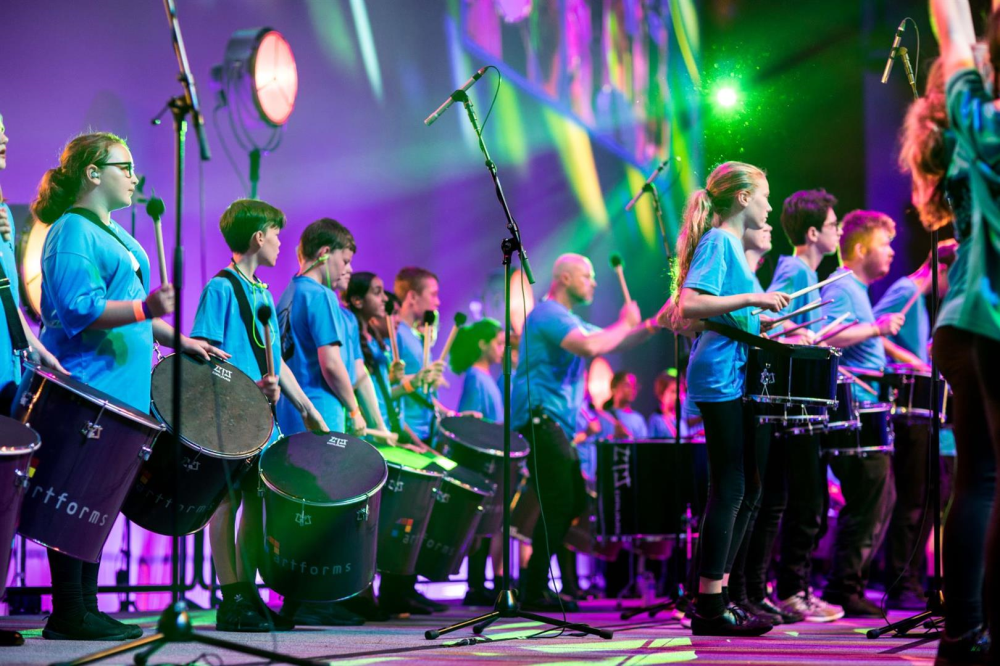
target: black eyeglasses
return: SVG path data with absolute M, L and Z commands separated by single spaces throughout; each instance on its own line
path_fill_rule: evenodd
M 98 167 L 99 166 L 103 167 L 112 166 L 120 168 L 130 178 L 134 176 L 135 168 L 134 163 L 130 162 L 113 162 L 111 163 L 105 162 L 103 163 L 99 163 Z

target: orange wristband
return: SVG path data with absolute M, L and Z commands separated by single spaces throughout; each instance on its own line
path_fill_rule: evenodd
M 143 301 L 136 300 L 132 301 L 133 311 L 137 322 L 142 322 L 147 318 L 143 308 Z

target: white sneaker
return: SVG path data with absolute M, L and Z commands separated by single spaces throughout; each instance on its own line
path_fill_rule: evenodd
M 838 620 L 844 617 L 845 613 L 842 607 L 830 604 L 813 595 L 811 589 L 799 593 L 778 602 L 778 607 L 787 612 L 801 614 L 807 622 L 825 623 Z

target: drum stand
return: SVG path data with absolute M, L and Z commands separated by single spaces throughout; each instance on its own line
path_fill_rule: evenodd
M 566 622 L 519 610 L 514 591 L 510 588 L 511 574 L 510 558 L 511 546 L 510 498 L 511 408 L 511 262 L 514 252 L 518 253 L 524 274 L 530 285 L 535 282 L 526 253 L 521 243 L 519 230 L 506 202 L 498 176 L 496 166 L 490 157 L 472 104 L 464 90 L 457 90 L 451 95 L 454 101 L 463 103 L 478 140 L 478 144 L 494 184 L 496 195 L 503 209 L 511 237 L 505 239 L 500 243 L 503 254 L 505 297 L 505 339 L 503 371 L 504 375 L 504 447 L 502 500 L 503 504 L 503 571 L 493 611 L 440 629 L 425 631 L 425 639 L 430 640 L 472 625 L 474 634 L 480 634 L 490 625 L 500 619 L 523 619 L 549 625 L 555 628 L 581 632 L 611 640 L 613 632 L 588 626 L 584 624 Z

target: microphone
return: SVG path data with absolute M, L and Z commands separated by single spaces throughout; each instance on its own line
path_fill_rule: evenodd
M 630 211 L 645 192 L 648 185 L 649 187 L 653 182 L 667 166 L 671 160 L 678 162 L 681 162 L 681 156 L 673 156 L 667 158 L 662 161 L 647 179 L 643 187 L 639 191 L 628 203 L 625 208 L 625 212 Z
M 161 218 L 165 210 L 165 205 L 162 199 L 158 198 L 154 194 L 148 200 L 146 206 L 146 212 L 152 218 L 154 225 L 154 230 L 161 283 L 166 285 L 169 281 L 167 273 L 167 267 L 162 232 Z
M 464 93 L 474 85 L 485 73 L 489 66 L 484 66 L 478 70 L 475 74 L 466 81 L 463 86 L 454 92 L 429 116 L 424 120 L 424 124 L 428 126 L 432 124 L 456 101 L 456 97 L 459 92 Z
M 270 325 L 270 321 L 272 314 L 272 310 L 270 306 L 265 304 L 260 306 L 257 312 L 257 316 L 263 328 L 265 343 L 265 351 L 267 370 L 268 375 L 275 375 L 271 330 Z
M 897 56 L 903 32 L 905 31 L 905 27 L 906 19 L 904 18 L 898 26 L 889 56 L 882 76 L 881 83 L 886 84 L 889 78 L 893 65 L 894 61 Z

